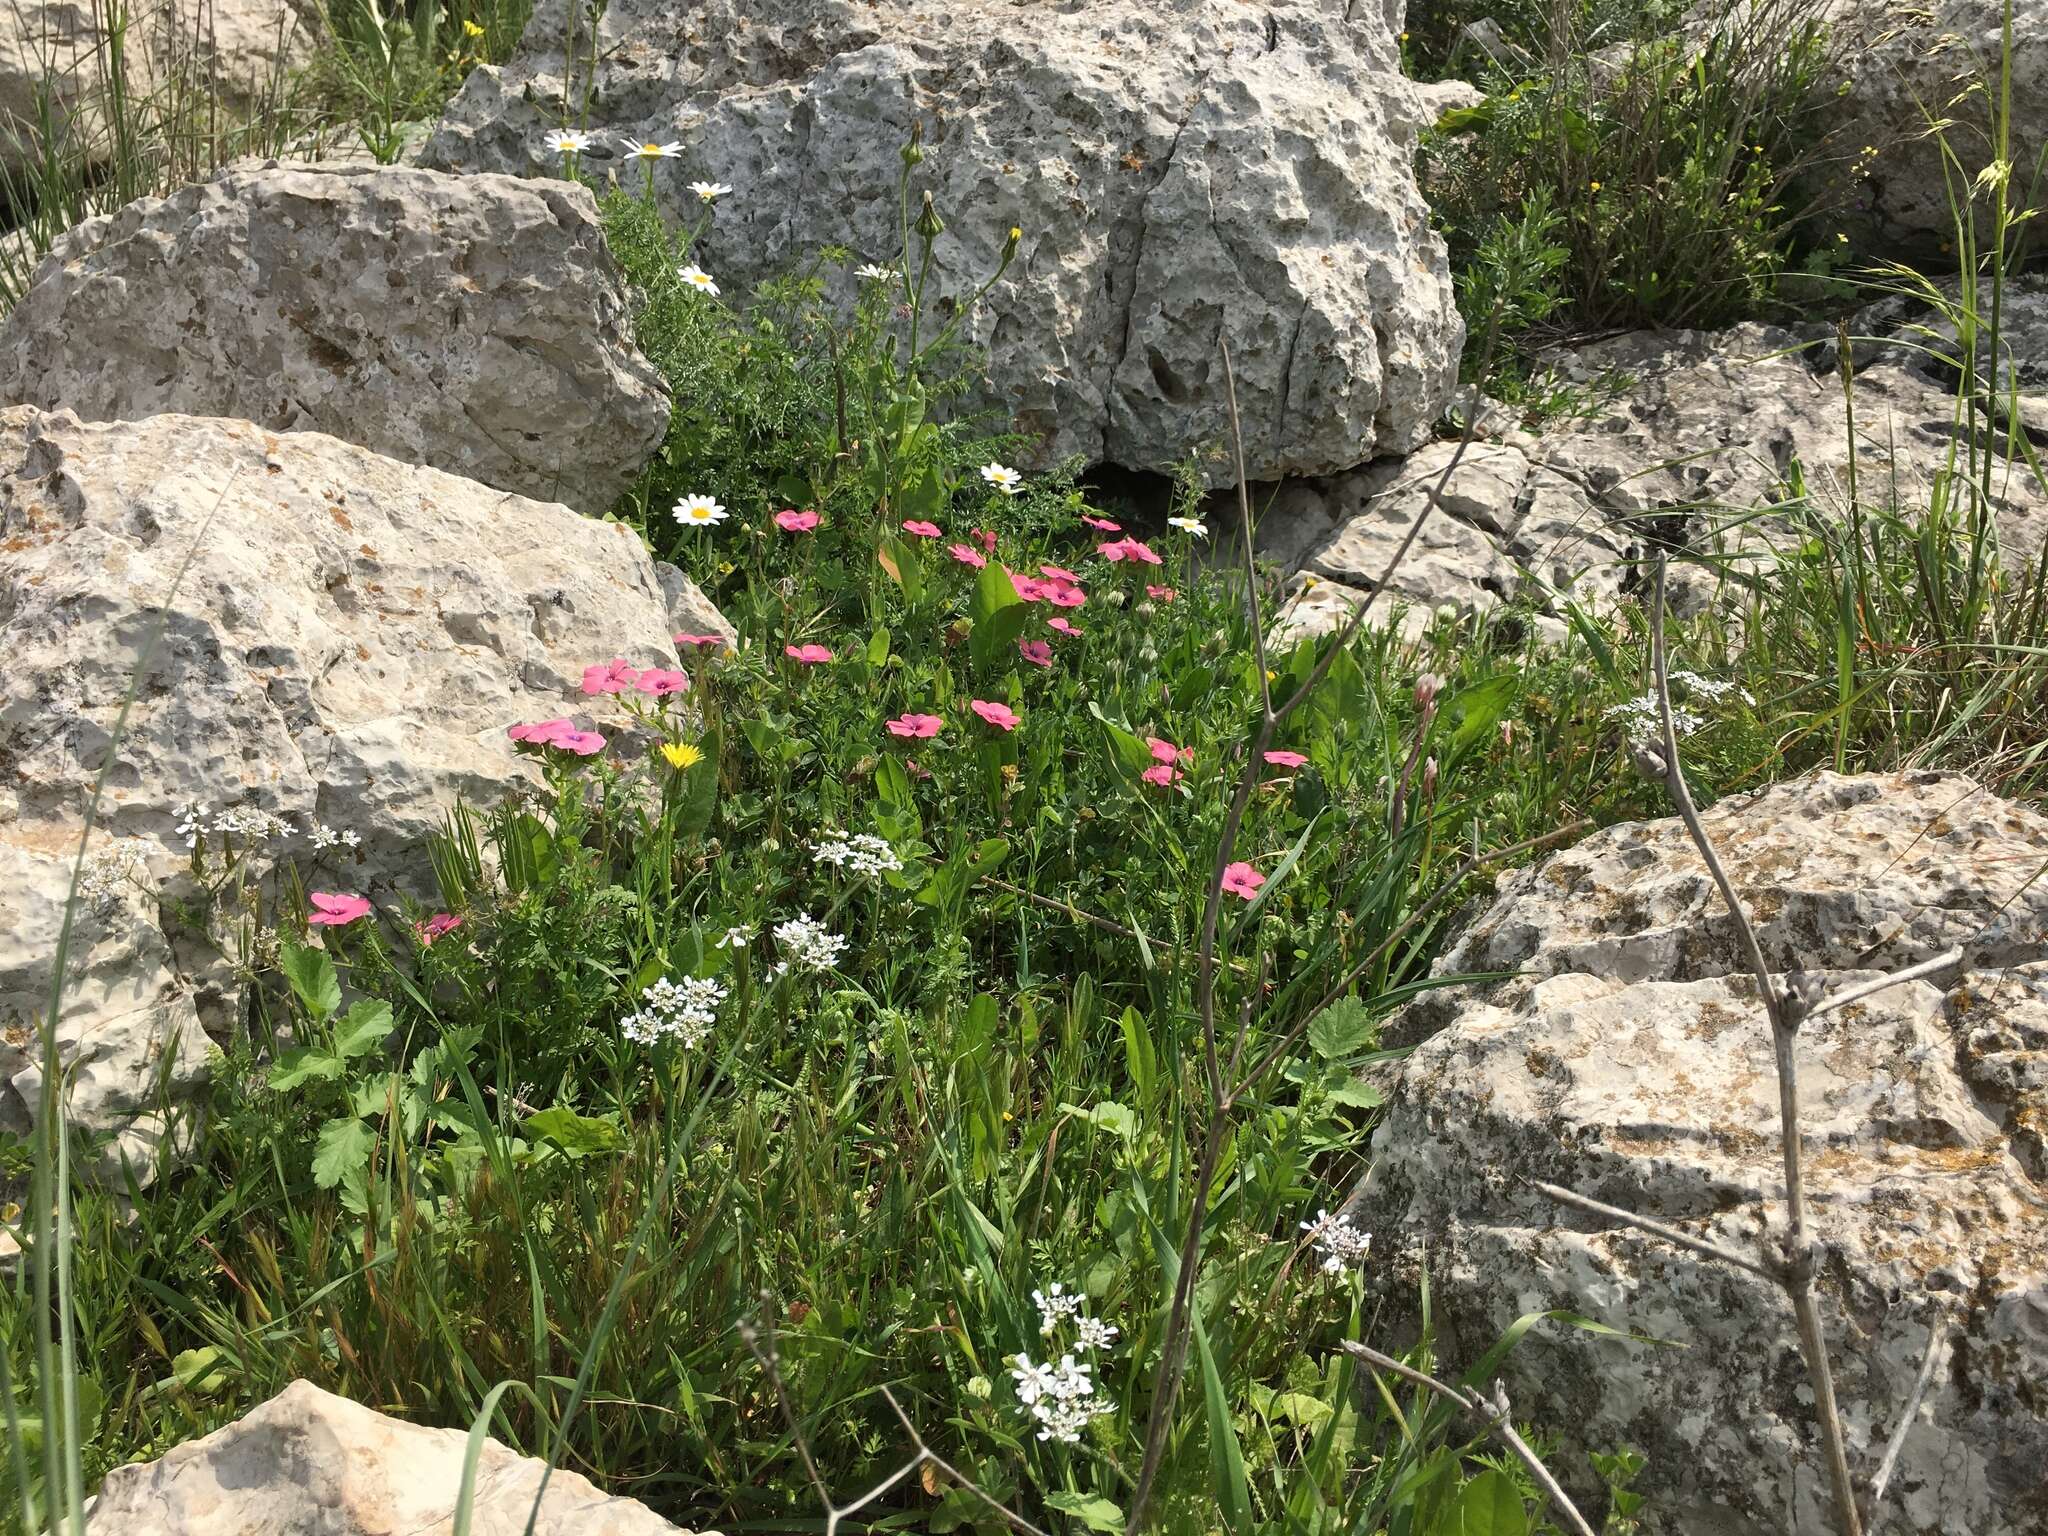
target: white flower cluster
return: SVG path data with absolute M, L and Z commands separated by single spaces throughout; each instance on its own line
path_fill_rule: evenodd
M 833 969 L 850 943 L 844 936 L 833 934 L 805 912 L 776 926 L 773 933 L 781 957 L 773 974 L 779 977 L 793 969 L 821 972 Z
M 643 1008 L 620 1021 L 621 1035 L 634 1043 L 651 1046 L 671 1038 L 688 1050 L 701 1043 L 716 1021 L 716 1011 L 727 995 L 727 989 L 715 979 L 687 977 L 678 982 L 664 978 L 645 988 L 642 995 Z
M 352 850 L 359 848 L 361 843 L 361 835 L 352 830 L 337 830 L 322 822 L 313 821 L 309 824 L 308 835 L 315 850 L 321 850 L 337 847 L 345 847 Z
M 180 818 L 175 833 L 184 838 L 187 849 L 196 848 L 199 837 L 206 835 L 241 838 L 250 845 L 291 835 L 291 825 L 275 814 L 248 807 L 233 807 L 211 816 L 202 804 L 184 804 L 175 808 L 174 814 Z
M 1670 673 L 1670 680 L 1700 698 L 1713 701 L 1732 695 L 1739 698 L 1745 703 L 1754 703 L 1751 695 L 1732 680 L 1712 679 L 1686 669 Z
M 125 887 L 146 883 L 148 876 L 141 852 L 134 842 L 119 842 L 106 845 L 87 854 L 80 880 L 79 893 L 82 904 L 96 915 L 105 916 L 118 906 Z
M 1630 745 L 1637 747 L 1653 747 L 1662 740 L 1662 728 L 1656 695 L 1649 693 L 1612 706 L 1604 712 L 1603 718 L 1621 722 Z M 1676 736 L 1681 739 L 1700 729 L 1706 722 L 1696 713 L 1674 704 L 1672 708 L 1672 724 Z
M 1359 1229 L 1343 1214 L 1334 1215 L 1322 1208 L 1313 1222 L 1303 1222 L 1299 1225 L 1322 1255 L 1321 1269 L 1324 1274 L 1335 1275 L 1364 1262 L 1370 1250 L 1371 1234 Z
M 849 838 L 837 832 L 828 831 L 817 845 L 814 857 L 818 863 L 851 870 L 857 875 L 871 876 L 890 871 L 899 871 L 905 866 L 884 838 L 870 834 L 856 834 Z
M 1056 1361 L 1033 1362 L 1027 1352 L 1016 1355 L 1011 1371 L 1021 1404 L 1038 1424 L 1038 1440 L 1077 1443 L 1089 1419 L 1116 1411 L 1113 1403 L 1097 1398 L 1090 1365 L 1076 1361 L 1073 1350 L 1101 1353 L 1112 1348 L 1120 1331 L 1114 1326 L 1081 1313 L 1086 1298 L 1055 1283 L 1047 1290 L 1033 1290 L 1032 1298 L 1040 1313 L 1042 1336 L 1053 1338 L 1065 1324 L 1071 1324 L 1074 1334 L 1073 1346 Z

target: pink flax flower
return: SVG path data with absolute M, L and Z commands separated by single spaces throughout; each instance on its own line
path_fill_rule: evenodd
M 1173 784 L 1183 777 L 1181 763 L 1193 761 L 1192 749 L 1179 746 L 1162 738 L 1147 737 L 1146 741 L 1154 761 L 1153 765 L 1142 772 L 1140 777 L 1146 782 L 1164 787 Z
M 598 732 L 578 730 L 568 718 L 558 718 L 553 720 L 516 725 L 508 729 L 508 737 L 517 743 L 567 751 L 579 756 L 591 756 L 603 748 L 606 739 Z
M 1018 597 L 1026 603 L 1039 602 L 1047 597 L 1051 589 L 1050 584 L 1033 577 L 1012 572 L 1011 580 Z
M 828 648 L 819 644 L 807 643 L 801 646 L 785 645 L 784 654 L 805 666 L 832 662 L 835 654 Z
M 642 672 L 634 683 L 634 687 L 638 692 L 654 697 L 662 697 L 688 691 L 691 686 L 688 675 L 679 670 L 654 668 Z
M 344 927 L 371 913 L 372 907 L 368 898 L 353 894 L 309 892 L 308 898 L 314 910 L 306 917 L 310 926 Z
M 958 562 L 976 569 L 984 568 L 988 562 L 985 557 L 968 545 L 961 543 L 954 543 L 948 546 L 947 553 Z
M 973 699 L 970 706 L 973 712 L 988 724 L 1006 732 L 1014 731 L 1021 722 L 1021 717 L 1004 704 L 999 702 Z
M 1303 754 L 1290 750 L 1269 750 L 1263 753 L 1263 759 L 1267 764 L 1284 768 L 1297 769 L 1307 765 L 1310 759 Z
M 1143 542 L 1130 536 L 1099 545 L 1097 553 L 1113 563 L 1127 560 L 1146 563 L 1156 566 L 1163 563 L 1160 557 Z
M 415 931 L 419 941 L 424 946 L 428 946 L 441 937 L 461 926 L 463 921 L 460 917 L 444 912 L 438 914 L 415 925 Z
M 1020 653 L 1025 661 L 1042 668 L 1049 668 L 1054 664 L 1050 644 L 1041 640 L 1026 640 L 1018 642 Z
M 821 515 L 814 510 L 783 509 L 775 514 L 773 520 L 777 527 L 785 531 L 794 533 L 811 531 L 819 525 Z
M 976 527 L 970 530 L 971 537 L 980 545 L 986 554 L 993 555 L 996 551 L 999 536 L 995 532 Z
M 943 721 L 940 716 L 918 713 L 908 713 L 885 722 L 887 731 L 900 738 L 925 739 L 935 737 L 943 727 Z
M 942 537 L 942 531 L 939 526 L 929 521 L 917 519 L 905 519 L 901 525 L 904 531 L 921 538 L 936 539 Z
M 1085 632 L 1063 616 L 1052 616 L 1047 619 L 1047 627 L 1056 632 L 1071 637 L 1078 637 Z
M 1108 519 L 1084 514 L 1081 519 L 1084 524 L 1093 529 L 1113 534 L 1122 532 L 1121 526 L 1118 522 Z
M 564 716 L 546 721 L 516 724 L 508 729 L 507 735 L 514 742 L 541 745 L 547 745 L 558 732 L 576 730 L 572 721 Z
M 1040 575 L 1056 582 L 1070 584 L 1078 583 L 1080 578 L 1070 570 L 1048 564 L 1040 564 Z
M 915 760 L 905 758 L 906 769 L 912 778 L 920 780 L 930 780 L 933 776 L 930 771 L 921 767 Z
M 1147 584 L 1146 591 L 1148 598 L 1164 603 L 1172 603 L 1177 597 L 1177 590 L 1170 586 Z
M 1265 877 L 1252 865 L 1242 860 L 1229 864 L 1225 869 L 1221 882 L 1222 890 L 1248 901 L 1255 897 L 1265 882 Z
M 589 666 L 584 669 L 581 687 L 586 695 L 617 694 L 633 686 L 640 676 L 640 670 L 630 666 L 621 658 L 614 658 L 610 663 Z
M 719 634 L 706 634 L 678 633 L 672 637 L 673 643 L 680 647 L 703 648 L 721 647 L 727 644 L 726 638 Z
M 1073 609 L 1084 605 L 1086 601 L 1085 591 L 1077 584 L 1055 580 L 1048 582 L 1045 594 L 1046 600 L 1054 606 L 1067 609 Z

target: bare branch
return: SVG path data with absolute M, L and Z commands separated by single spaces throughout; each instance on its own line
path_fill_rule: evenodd
M 1593 1530 L 1535 1452 L 1514 1429 L 1501 1392 L 1496 1403 L 1443 1382 L 1356 1341 L 1345 1340 L 1340 1347 L 1370 1364 L 1436 1393 L 1482 1423 L 1516 1455 L 1548 1498 L 1564 1513 L 1579 1536 L 1594 1536 Z
M 1923 1398 L 1945 1355 L 1950 1322 L 1945 1313 L 1938 1317 L 1931 1328 L 1923 1362 L 1872 1480 L 1867 1497 L 1866 1518 L 1874 1521 Z
M 1226 401 L 1235 459 L 1241 539 L 1246 585 L 1246 598 L 1254 644 L 1263 718 L 1271 719 L 1274 713 L 1271 696 L 1263 622 L 1258 595 L 1258 582 L 1249 489 L 1233 367 L 1227 341 L 1219 340 L 1226 393 Z
M 880 1389 L 923 1459 L 929 1461 L 958 1485 L 966 1489 L 1009 1523 L 1014 1528 L 1033 1536 L 1049 1536 L 1046 1532 L 1019 1516 L 997 1501 L 970 1478 L 932 1451 L 890 1390 L 885 1386 Z
M 1820 1001 L 1804 1012 L 1802 1023 L 1808 1022 L 1827 1013 L 1861 1001 L 1899 984 L 1923 978 L 1961 964 L 1965 955 L 1960 947 L 1952 947 L 1933 957 L 1883 977 L 1852 985 Z
M 1576 1193 L 1564 1187 L 1531 1179 L 1530 1187 L 1557 1202 L 1634 1227 L 1674 1244 L 1749 1272 L 1772 1283 L 1779 1283 L 1779 1276 L 1763 1264 L 1676 1228 Z

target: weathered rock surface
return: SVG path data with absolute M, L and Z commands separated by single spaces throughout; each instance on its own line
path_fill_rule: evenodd
M 1843 217 L 1861 247 L 1955 267 L 1954 222 L 1940 139 L 1928 133 L 1929 118 L 1952 120 L 1945 142 L 1961 167 L 1949 173 L 1966 185 L 1985 169 L 1993 153 L 1992 108 L 1997 102 L 2005 0 L 1939 0 L 1931 6 L 1903 6 L 1887 0 L 1833 0 L 1824 10 L 1845 91 L 1835 143 L 1863 169 L 1853 206 Z M 2011 209 L 2048 212 L 2048 184 L 2033 174 L 2048 140 L 2048 0 L 2013 0 L 2010 93 Z
M 246 114 L 279 90 L 287 73 L 307 62 L 318 33 L 318 7 L 293 0 L 147 0 L 129 9 L 122 65 L 125 86 L 137 99 L 174 81 L 212 84 L 229 113 Z M 106 7 L 66 0 L 19 0 L 0 11 L 0 169 L 17 176 L 36 160 L 41 146 L 44 91 L 52 123 L 68 152 L 88 165 L 106 158 L 108 126 L 104 118 L 104 85 L 115 77 L 115 63 L 105 35 Z
M 856 261 L 900 262 L 899 151 L 922 121 L 926 155 L 910 174 L 912 209 L 927 188 L 947 226 L 934 245 L 930 297 L 941 315 L 958 310 L 996 269 L 1013 225 L 1022 241 L 1003 281 L 962 321 L 962 338 L 988 355 L 985 386 L 972 401 L 1040 441 L 1039 464 L 1068 456 L 1157 470 L 1228 434 L 1217 341 L 1232 348 L 1252 477 L 1331 473 L 1419 443 L 1450 394 L 1462 335 L 1445 263 L 1409 165 L 1417 127 L 1434 115 L 1402 77 L 1387 7 L 1301 0 L 1248 7 L 1231 0 L 1109 0 L 1087 5 L 756 0 L 616 0 L 598 22 L 593 125 L 637 140 L 680 141 L 681 157 L 657 163 L 655 186 L 667 206 L 696 221 L 692 179 L 730 183 L 696 249 L 732 298 L 830 244 L 849 245 Z M 424 159 L 449 169 L 554 170 L 542 134 L 576 116 L 586 82 L 566 78 L 564 0 L 543 0 L 512 62 L 471 74 Z M 619 155 L 615 138 L 584 157 L 596 174 Z
M 78 830 L 95 777 L 112 753 L 95 862 L 142 860 L 149 876 L 111 883 L 106 908 L 82 918 L 63 1023 L 64 1058 L 81 1072 L 71 1105 L 78 1123 L 120 1131 L 130 1152 L 146 1149 L 159 1122 L 131 1118 L 156 1100 L 155 1067 L 167 1061 L 170 1089 L 187 1088 L 205 1043 L 193 1021 L 231 1003 L 155 898 L 159 883 L 189 862 L 180 806 L 282 817 L 289 833 L 258 839 L 257 869 L 288 853 L 317 888 L 384 896 L 429 885 L 420 847 L 458 796 L 489 804 L 529 772 L 503 734 L 510 723 L 572 713 L 582 667 L 617 655 L 673 661 L 668 598 L 633 532 L 310 433 L 276 434 L 242 423 L 164 415 L 136 423 L 91 424 L 25 407 L 0 411 L 0 644 L 8 657 L 0 699 L 0 973 L 0 1126 L 23 1130 L 36 1112 L 32 1020 L 48 1000 L 54 939 Z M 160 624 L 162 631 L 120 741 L 113 734 L 136 667 Z M 361 849 L 317 852 L 307 834 L 316 822 L 360 835 Z
M 591 194 L 573 185 L 393 168 L 243 162 L 213 179 L 87 222 L 58 241 L 0 330 L 0 398 L 106 421 L 169 413 L 232 417 L 277 430 L 319 430 L 403 461 L 430 465 L 509 491 L 604 512 L 649 459 L 665 433 L 669 406 L 660 375 L 632 346 L 623 287 L 604 245 Z
M 462 1430 L 415 1427 L 298 1380 L 235 1423 L 199 1440 L 179 1445 L 157 1461 L 111 1471 L 86 1521 L 91 1536 L 300 1536 L 448 1536 L 460 1488 L 467 1436 Z M 606 1495 L 573 1469 L 551 1474 L 532 1530 L 536 1536 L 689 1536 L 636 1501 Z M 471 1536 L 519 1536 L 525 1530 L 545 1464 L 486 1439 L 474 1482 Z
M 1442 608 L 1473 615 L 1526 591 L 1552 608 L 1569 597 L 1597 608 L 1637 585 L 1644 514 L 1666 521 L 1665 531 L 1749 564 L 1765 562 L 1799 527 L 1789 488 L 1796 466 L 1812 509 L 1831 518 L 1847 510 L 1852 434 L 1833 349 L 1788 330 L 1748 324 L 1719 332 L 1628 333 L 1557 357 L 1560 370 L 1595 396 L 1586 415 L 1534 434 L 1513 432 L 1470 448 L 1388 593 L 1418 614 Z M 1854 446 L 1858 496 L 1865 504 L 1925 509 L 1938 480 L 1949 480 L 1952 505 L 1966 506 L 1970 479 L 1953 397 L 1953 376 L 1923 350 L 1882 344 L 1861 347 L 1854 377 Z M 1410 456 L 1328 479 L 1282 487 L 1261 529 L 1261 548 L 1271 559 L 1362 591 L 1370 588 L 1452 458 L 1455 444 L 1438 441 Z M 1991 446 L 1992 514 L 2010 559 L 2031 558 L 2048 540 L 2048 490 L 2002 437 Z M 2025 283 L 2017 285 L 2005 378 L 2016 368 L 2024 411 L 2039 394 L 2048 409 L 2048 370 L 2031 353 L 2032 323 L 2048 336 L 2048 310 Z M 1325 591 L 1310 608 L 1305 597 L 1278 617 L 1282 634 L 1323 632 L 1349 605 Z M 1925 321 L 1885 311 L 1901 339 Z M 1704 600 L 1708 584 L 1697 580 L 1686 604 Z
M 1497 901 L 1439 960 L 1439 973 L 1519 972 L 1483 992 L 1436 992 L 1402 1022 L 1425 1040 L 1396 1075 L 1356 1219 L 1374 1231 L 1389 1305 L 1410 1297 L 1425 1241 L 1441 1357 L 1463 1369 L 1521 1313 L 1560 1307 L 1668 1344 L 1604 1338 L 1560 1326 L 1520 1345 L 1502 1368 L 1516 1411 L 1564 1434 L 1566 1480 L 1590 1481 L 1583 1453 L 1631 1443 L 1649 1454 L 1641 1488 L 1673 1532 L 1802 1533 L 1831 1527 L 1791 1311 L 1775 1286 L 1633 1229 L 1558 1207 L 1525 1181 L 1550 1181 L 1743 1252 L 1783 1225 L 1771 1036 L 1718 895 L 1678 821 L 1614 826 L 1504 882 Z M 2020 1536 L 2048 1523 L 2048 1164 L 2048 889 L 2034 879 L 2048 861 L 2048 819 L 1950 775 L 1844 778 L 1823 774 L 1712 808 L 1705 821 L 1758 928 L 1768 964 L 1824 994 L 1961 944 L 1964 967 L 1810 1020 L 1799 1045 L 1811 1221 L 1823 1246 L 1818 1287 L 1855 1471 L 1866 1480 L 1899 1419 L 1937 1317 L 1954 1321 L 1954 1347 L 1932 1382 L 1893 1479 L 1891 1531 Z

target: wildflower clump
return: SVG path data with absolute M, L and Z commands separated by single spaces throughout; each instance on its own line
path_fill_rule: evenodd
M 1119 1335 L 1119 1328 L 1083 1313 L 1086 1298 L 1056 1282 L 1047 1290 L 1033 1290 L 1032 1298 L 1040 1313 L 1040 1335 L 1062 1351 L 1057 1358 L 1034 1363 L 1027 1351 L 1014 1356 L 1011 1371 L 1021 1408 L 1037 1425 L 1038 1440 L 1076 1444 L 1089 1421 L 1115 1412 L 1115 1405 L 1098 1395 L 1091 1365 L 1076 1359 L 1076 1352 L 1107 1354 Z
M 702 1042 L 715 1024 L 717 1009 L 727 996 L 727 990 L 717 979 L 686 977 L 677 982 L 664 977 L 642 991 L 642 1008 L 620 1020 L 620 1035 L 633 1043 L 651 1046 L 670 1040 L 689 1050 Z

